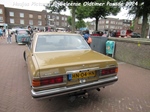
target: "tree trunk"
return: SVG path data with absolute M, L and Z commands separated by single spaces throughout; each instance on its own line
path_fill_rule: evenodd
M 144 13 L 143 14 L 142 26 L 141 35 L 142 38 L 147 38 L 147 35 L 148 31 L 147 33 L 148 29 L 147 31 L 148 23 L 148 14 L 146 12 Z
M 98 26 L 99 18 L 96 18 L 96 32 L 98 30 Z
M 76 32 L 75 31 L 75 11 L 76 7 L 74 6 L 72 6 L 72 33 Z

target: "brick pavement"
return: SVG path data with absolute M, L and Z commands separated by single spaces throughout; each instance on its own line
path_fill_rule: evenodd
M 67 95 L 54 98 L 49 101 L 48 99 L 42 100 L 37 101 L 31 97 L 29 82 L 27 74 L 27 68 L 25 63 L 23 59 L 23 52 L 25 48 L 25 45 L 17 45 L 14 41 L 14 37 L 12 44 L 7 44 L 5 40 L 0 39 L 0 112 L 150 112 L 150 70 L 145 69 L 128 64 L 119 62 L 119 72 L 118 74 L 119 78 L 118 82 L 98 92 L 95 90 L 89 92 L 89 98 L 87 99 L 76 98 L 75 100 L 71 100 Z

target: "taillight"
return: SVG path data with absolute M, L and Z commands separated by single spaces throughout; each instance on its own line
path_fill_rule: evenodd
M 113 74 L 118 72 L 118 67 L 116 68 L 112 68 L 102 69 L 101 71 L 101 75 L 106 75 Z
M 52 84 L 62 83 L 63 81 L 63 76 L 58 76 L 60 77 L 55 77 L 46 79 L 38 80 L 34 80 L 32 81 L 32 85 L 35 87 L 40 86 Z

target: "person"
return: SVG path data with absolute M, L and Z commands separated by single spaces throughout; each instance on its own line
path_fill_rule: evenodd
M 83 36 L 86 41 L 89 45 L 89 47 L 91 43 L 89 41 L 88 43 L 89 36 L 90 38 L 89 30 L 86 30 Z
M 3 28 L 2 27 L 3 31 L 3 37 L 5 40 L 6 34 L 6 30 Z
M 104 37 L 108 37 L 107 32 L 103 32 L 105 33 L 101 36 Z
M 0 36 L 2 40 L 3 38 L 3 31 L 1 27 L 0 29 Z
M 7 43 L 11 43 L 11 39 L 13 35 L 13 32 L 10 33 L 9 29 L 8 32 Z
M 30 36 L 34 33 L 33 32 L 30 26 L 28 26 L 28 33 Z

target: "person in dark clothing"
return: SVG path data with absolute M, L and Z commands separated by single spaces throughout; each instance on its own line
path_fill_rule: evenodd
M 86 30 L 84 35 L 83 36 L 86 41 L 89 45 L 90 47 L 90 43 L 88 43 L 88 40 L 90 36 L 89 31 L 90 30 Z
M 28 34 L 31 36 L 33 33 L 33 31 L 29 25 L 28 27 Z

